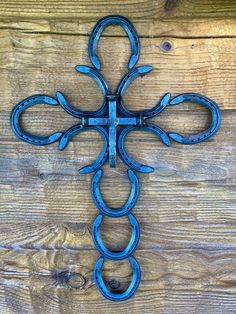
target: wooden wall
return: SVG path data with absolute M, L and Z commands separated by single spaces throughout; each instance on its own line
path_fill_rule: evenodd
M 0 5 L 0 253 L 0 313 L 64 313 L 68 314 L 107 313 L 236 313 L 236 97 L 236 0 L 199 1 L 187 0 L 86 1 L 76 0 L 1 0 Z M 170 91 L 174 96 L 182 92 L 198 92 L 216 100 L 222 111 L 222 126 L 218 134 L 207 142 L 191 146 L 184 146 L 173 142 L 171 149 L 163 146 L 154 136 L 135 131 L 128 139 L 128 149 L 136 158 L 155 167 L 156 171 L 151 174 L 140 174 L 141 195 L 134 212 L 140 222 L 142 235 L 139 247 L 135 254 L 142 268 L 143 276 L 139 290 L 131 300 L 120 303 L 113 303 L 106 300 L 99 294 L 92 280 L 92 267 L 99 255 L 93 246 L 91 238 L 91 223 L 97 213 L 89 192 L 91 175 L 79 175 L 78 168 L 94 160 L 103 143 L 95 132 L 88 132 L 74 138 L 65 151 L 59 151 L 56 144 L 45 147 L 35 147 L 19 141 L 12 133 L 9 123 L 9 115 L 14 104 L 31 94 L 40 93 L 54 95 L 57 90 L 62 91 L 74 105 L 92 109 L 98 108 L 102 100 L 98 87 L 88 78 L 76 73 L 74 66 L 78 64 L 89 64 L 87 53 L 88 38 L 94 23 L 101 17 L 109 14 L 121 14 L 131 19 L 140 35 L 142 48 L 139 65 L 150 64 L 155 68 L 146 78 L 136 80 L 126 93 L 125 102 L 130 109 L 148 108 L 154 105 L 166 91 Z M 102 72 L 114 88 L 125 71 L 129 55 L 129 42 L 121 28 L 110 27 L 104 33 L 100 41 L 99 52 L 102 62 Z M 166 130 L 193 133 L 205 128 L 209 122 L 209 112 L 196 105 L 186 104 L 179 107 L 169 108 L 153 120 Z M 57 130 L 65 130 L 76 120 L 58 108 L 51 109 L 40 104 L 23 115 L 26 130 L 39 134 L 47 134 Z M 121 206 L 130 192 L 125 166 L 120 162 L 115 170 L 105 165 L 102 192 L 107 203 L 113 206 Z M 130 236 L 130 231 L 126 218 L 118 220 L 106 219 L 103 228 L 104 241 L 115 251 L 125 246 Z M 104 276 L 111 286 L 115 279 L 119 289 L 126 288 L 132 272 L 127 262 L 108 262 L 104 269 Z M 166 52 L 164 42 L 169 42 L 172 48 Z

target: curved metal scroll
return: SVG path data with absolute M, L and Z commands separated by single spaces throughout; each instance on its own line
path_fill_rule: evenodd
M 106 27 L 110 25 L 114 25 L 118 24 L 125 30 L 130 40 L 131 50 L 131 56 L 129 60 L 128 65 L 129 69 L 132 69 L 138 61 L 140 53 L 140 44 L 138 35 L 133 25 L 129 20 L 122 16 L 115 15 L 111 15 L 103 18 L 98 21 L 92 31 L 89 39 L 88 48 L 88 52 L 90 60 L 93 65 L 96 69 L 100 70 L 101 66 L 100 61 L 97 55 L 97 48 L 100 37 L 103 31 Z
M 102 269 L 104 262 L 104 258 L 100 257 L 97 261 L 94 267 L 94 278 L 97 289 L 101 292 L 104 297 L 112 301 L 123 301 L 128 299 L 133 296 L 139 285 L 141 278 L 141 270 L 139 265 L 135 258 L 132 255 L 129 259 L 133 272 L 133 276 L 130 284 L 127 290 L 121 293 L 113 293 L 109 291 L 104 282 L 102 276 Z

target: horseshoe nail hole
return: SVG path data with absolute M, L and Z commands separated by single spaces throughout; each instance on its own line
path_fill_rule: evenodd
M 131 228 L 130 223 L 128 220 L 127 216 L 122 217 L 118 218 L 113 218 L 105 216 L 101 227 L 101 237 L 103 241 L 107 248 L 111 251 L 123 251 L 129 242 L 131 237 Z
M 168 41 L 164 41 L 161 45 L 161 49 L 165 52 L 169 52 L 172 48 L 172 44 Z

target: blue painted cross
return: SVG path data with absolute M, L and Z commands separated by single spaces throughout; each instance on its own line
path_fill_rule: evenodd
M 118 151 L 120 157 L 129 167 L 137 171 L 144 172 L 152 172 L 154 169 L 148 166 L 142 165 L 130 157 L 125 148 L 125 138 L 129 132 L 136 129 L 150 131 L 159 137 L 165 145 L 170 146 L 170 138 L 182 144 L 195 144 L 210 138 L 216 133 L 220 126 L 221 119 L 219 109 L 216 103 L 206 97 L 193 93 L 183 94 L 179 95 L 171 100 L 171 96 L 168 92 L 153 108 L 144 110 L 139 112 L 130 111 L 125 107 L 122 97 L 128 87 L 135 78 L 145 75 L 151 71 L 152 67 L 148 65 L 146 66 L 134 67 L 138 61 L 140 52 L 140 42 L 136 31 L 132 23 L 127 19 L 121 16 L 107 16 L 98 21 L 93 30 L 90 37 L 88 47 L 88 52 L 90 60 L 94 67 L 84 66 L 79 65 L 74 68 L 79 72 L 89 76 L 96 81 L 102 92 L 104 99 L 102 106 L 97 111 L 83 111 L 70 105 L 63 94 L 59 92 L 56 93 L 57 99 L 47 95 L 34 95 L 27 98 L 16 105 L 11 114 L 11 125 L 14 132 L 20 139 L 35 145 L 47 145 L 59 140 L 59 148 L 62 150 L 66 147 L 71 137 L 86 129 L 95 129 L 103 136 L 104 142 L 104 146 L 97 160 L 93 163 L 80 169 L 80 173 L 89 173 L 97 170 L 106 162 L 109 156 L 111 168 L 116 166 L 116 152 Z M 100 63 L 97 53 L 97 48 L 100 36 L 106 26 L 116 24 L 121 25 L 129 36 L 131 47 L 131 56 L 128 63 L 129 71 L 120 81 L 114 94 L 111 94 L 110 89 L 108 84 L 100 72 Z M 147 122 L 148 119 L 158 115 L 168 106 L 175 106 L 187 101 L 191 101 L 202 105 L 206 107 L 211 111 L 212 117 L 212 122 L 211 127 L 199 134 L 191 136 L 185 136 L 175 133 L 168 134 L 157 126 Z M 66 112 L 75 117 L 81 119 L 81 123 L 73 126 L 65 132 L 57 132 L 51 135 L 44 137 L 35 136 L 24 132 L 20 126 L 19 119 L 22 112 L 32 106 L 41 103 L 48 104 L 53 106 L 60 105 Z M 121 126 L 121 130 L 117 138 L 117 126 Z
M 96 161 L 80 169 L 80 173 L 88 173 L 96 171 L 91 184 L 91 194 L 99 213 L 93 222 L 92 235 L 95 246 L 102 256 L 97 261 L 94 268 L 94 280 L 97 287 L 104 297 L 113 301 L 121 301 L 129 299 L 138 288 L 141 277 L 141 268 L 132 254 L 138 245 L 140 234 L 139 224 L 132 211 L 139 197 L 140 185 L 135 171 L 142 172 L 151 172 L 155 170 L 151 167 L 144 165 L 132 159 L 125 147 L 125 138 L 132 130 L 142 130 L 151 132 L 158 136 L 165 145 L 170 146 L 170 139 L 183 144 L 195 144 L 209 139 L 218 131 L 221 121 L 220 112 L 216 103 L 204 96 L 192 93 L 181 94 L 171 99 L 170 93 L 165 94 L 161 100 L 152 108 L 137 112 L 128 110 L 125 106 L 122 97 L 133 80 L 148 73 L 152 70 L 151 66 L 134 67 L 139 60 L 140 48 L 139 38 L 135 29 L 129 20 L 120 16 L 107 16 L 98 21 L 91 34 L 88 47 L 88 54 L 93 67 L 85 66 L 76 66 L 76 70 L 93 78 L 100 88 L 104 97 L 103 103 L 97 111 L 83 111 L 72 106 L 61 92 L 56 92 L 56 98 L 46 95 L 33 95 L 19 102 L 13 109 L 11 115 L 11 126 L 16 136 L 22 140 L 34 145 L 47 145 L 59 141 L 59 149 L 63 150 L 73 136 L 85 130 L 93 129 L 99 132 L 104 140 L 104 145 Z M 100 72 L 100 62 L 96 52 L 99 39 L 105 27 L 114 24 L 120 24 L 129 36 L 131 47 L 131 56 L 128 63 L 129 70 L 120 81 L 113 95 L 110 91 L 109 86 Z M 187 136 L 172 132 L 167 133 L 156 125 L 149 122 L 148 120 L 158 115 L 168 106 L 174 106 L 188 101 L 197 103 L 209 109 L 212 117 L 211 127 L 198 134 Z M 69 114 L 81 120 L 79 124 L 74 125 L 64 132 L 57 132 L 48 136 L 37 136 L 24 132 L 20 124 L 20 116 L 23 111 L 36 104 L 45 104 L 53 106 L 59 105 Z M 128 173 L 131 184 L 131 190 L 129 198 L 121 208 L 115 209 L 106 205 L 100 192 L 100 182 L 102 175 L 101 168 L 109 157 L 111 168 L 116 166 L 116 152 L 129 168 Z M 101 238 L 100 230 L 101 224 L 105 215 L 114 218 L 122 217 L 127 215 L 132 228 L 131 238 L 126 248 L 120 252 L 112 252 L 107 249 Z M 129 259 L 133 272 L 131 283 L 126 291 L 119 293 L 113 293 L 106 286 L 102 277 L 102 268 L 105 258 L 113 260 Z M 117 127 L 121 128 L 117 134 Z

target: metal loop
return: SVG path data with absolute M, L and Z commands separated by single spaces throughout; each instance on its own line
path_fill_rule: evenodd
M 154 168 L 149 166 L 144 165 L 134 160 L 128 153 L 125 147 L 125 141 L 126 137 L 131 131 L 136 130 L 142 130 L 151 132 L 160 138 L 163 143 L 167 146 L 171 145 L 168 135 L 160 128 L 154 125 L 149 123 L 142 127 L 131 126 L 125 127 L 122 129 L 118 137 L 118 149 L 120 158 L 131 168 L 136 171 L 140 172 L 149 173 L 154 171 Z
M 130 40 L 131 50 L 131 56 L 128 63 L 128 69 L 132 69 L 138 61 L 140 53 L 140 44 L 138 35 L 133 25 L 129 20 L 124 17 L 116 15 L 111 15 L 103 18 L 98 21 L 92 31 L 89 39 L 88 48 L 88 52 L 90 60 L 94 67 L 99 71 L 101 67 L 100 61 L 97 55 L 97 48 L 100 37 L 103 31 L 107 26 L 112 25 L 120 25 L 126 32 Z
M 130 264 L 133 270 L 133 276 L 130 284 L 127 290 L 121 293 L 117 294 L 118 293 L 113 293 L 107 289 L 102 277 L 102 269 L 104 262 L 104 258 L 100 257 L 97 261 L 94 268 L 94 280 L 97 288 L 101 293 L 104 297 L 112 301 L 123 301 L 128 299 L 132 297 L 137 289 L 139 285 L 141 278 L 141 270 L 139 265 L 136 259 L 132 256 L 129 259 Z
M 114 260 L 121 260 L 127 258 L 132 255 L 133 252 L 136 248 L 138 244 L 140 237 L 140 229 L 139 224 L 137 220 L 133 214 L 129 214 L 128 217 L 130 224 L 131 224 L 132 232 L 131 238 L 128 244 L 124 250 L 120 252 L 113 252 L 107 249 L 101 238 L 100 228 L 104 217 L 101 213 L 95 219 L 93 223 L 92 229 L 92 233 L 93 241 L 97 250 L 99 251 L 101 255 L 109 259 Z
M 107 160 L 108 158 L 108 134 L 105 128 L 100 126 L 84 126 L 80 124 L 77 124 L 68 129 L 63 135 L 60 140 L 59 144 L 59 148 L 60 150 L 64 150 L 68 144 L 71 138 L 76 135 L 82 131 L 87 130 L 95 130 L 99 132 L 102 136 L 104 140 L 104 145 L 96 161 L 91 164 L 81 168 L 79 171 L 81 174 L 85 174 L 93 172 L 97 170 L 102 167 Z
M 116 209 L 108 207 L 103 200 L 102 196 L 100 192 L 100 183 L 102 176 L 102 171 L 101 169 L 96 172 L 96 173 L 93 178 L 91 185 L 91 194 L 95 204 L 99 210 L 101 214 L 106 215 L 110 217 L 121 217 L 129 214 L 135 206 L 139 196 L 140 190 L 140 188 L 138 178 L 134 172 L 130 169 L 128 170 L 128 174 L 131 184 L 131 190 L 130 195 L 127 201 L 123 207 Z
M 210 138 L 217 132 L 220 127 L 221 121 L 220 110 L 217 104 L 212 100 L 204 96 L 198 94 L 192 93 L 187 93 L 176 96 L 174 99 L 170 100 L 170 105 L 173 106 L 178 105 L 185 102 L 193 102 L 202 105 L 210 110 L 212 119 L 211 126 L 207 129 L 204 131 L 194 135 L 183 135 L 176 133 L 172 132 L 168 134 L 170 138 L 171 138 L 175 141 L 184 144 L 194 144 L 199 143 L 206 140 Z
M 48 136 L 37 136 L 29 134 L 23 131 L 20 126 L 20 117 L 23 111 L 24 111 L 30 107 L 31 107 L 38 104 L 46 104 L 52 106 L 58 106 L 59 104 L 56 99 L 50 96 L 46 95 L 33 95 L 19 102 L 13 109 L 11 113 L 10 120 L 11 125 L 12 129 L 17 137 L 22 140 L 29 143 L 34 145 L 41 146 L 47 145 L 55 142 L 59 140 L 61 137 L 63 133 L 61 132 L 56 132 Z

